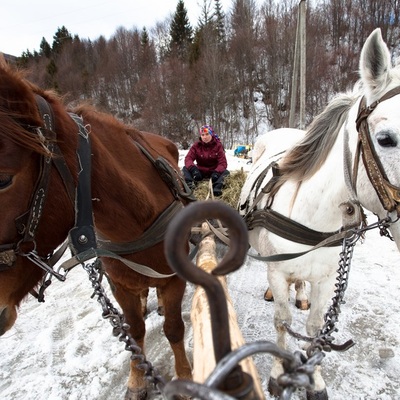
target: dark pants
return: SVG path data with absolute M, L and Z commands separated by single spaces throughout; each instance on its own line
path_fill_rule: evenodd
M 214 183 L 213 181 L 213 190 L 215 195 L 221 195 L 223 187 L 224 187 L 224 182 L 225 178 L 231 173 L 227 170 L 225 170 L 218 178 Z M 190 171 L 185 167 L 183 167 L 182 171 L 184 175 L 185 180 L 189 187 L 189 188 L 193 189 L 194 188 L 196 184 Z M 208 176 L 201 175 L 203 179 L 209 179 L 211 174 Z

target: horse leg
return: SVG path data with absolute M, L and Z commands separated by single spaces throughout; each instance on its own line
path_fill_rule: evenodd
M 141 292 L 140 297 L 142 311 L 142 315 L 145 317 L 147 313 L 147 303 L 149 291 L 149 289 L 148 288 Z
M 148 288 L 141 292 L 140 297 L 142 309 L 142 315 L 145 316 L 147 315 L 147 306 L 149 290 Z M 156 289 L 157 293 L 157 298 L 158 304 L 157 311 L 158 315 L 163 316 L 164 314 L 164 309 L 162 299 L 159 292 L 159 288 Z
M 264 300 L 271 302 L 274 301 L 274 297 L 273 296 L 272 291 L 269 286 L 264 294 Z
M 310 308 L 310 304 L 307 297 L 306 290 L 306 285 L 305 281 L 299 280 L 295 280 L 296 301 L 295 302 L 296 307 L 301 310 L 307 310 Z
M 286 329 L 283 323 L 285 322 L 290 325 L 292 321 L 292 317 L 289 308 L 288 297 L 289 299 L 289 284 L 284 275 L 280 273 L 278 268 L 276 269 L 269 268 L 268 277 L 269 283 L 274 295 L 274 304 L 275 308 L 274 319 L 274 323 L 277 335 L 277 344 L 281 349 L 286 349 Z M 280 396 L 282 389 L 277 382 L 277 378 L 284 372 L 282 364 L 282 360 L 278 358 L 274 358 L 268 385 L 268 389 L 271 395 L 278 397 Z
M 311 301 L 310 312 L 306 324 L 306 331 L 309 336 L 314 337 L 323 326 L 323 316 L 326 309 L 328 301 L 333 292 L 335 275 L 329 279 L 323 280 L 316 283 L 311 283 Z M 321 366 L 317 366 L 315 369 L 314 376 L 315 387 L 313 391 L 307 391 L 307 400 L 327 400 L 328 396 L 326 386 L 321 374 Z
M 181 304 L 186 285 L 186 283 L 177 277 L 172 277 L 166 285 L 159 288 L 159 293 L 164 305 L 164 312 L 165 316 L 164 325 L 164 332 L 171 346 L 175 360 L 175 370 L 177 378 L 184 379 L 192 379 L 191 366 L 186 354 L 184 343 L 184 323 L 182 319 L 182 313 Z
M 300 280 L 296 280 L 295 283 L 296 299 L 295 306 L 301 310 L 308 310 L 310 306 L 310 304 L 307 297 L 306 290 L 306 286 L 305 282 Z M 270 288 L 268 286 L 268 288 L 264 295 L 264 300 L 269 301 L 273 301 L 274 299 L 273 294 Z
M 137 344 L 142 349 L 142 353 L 144 353 L 145 321 L 144 323 L 142 302 L 143 294 L 147 291 L 143 291 L 138 294 L 128 290 L 123 286 L 115 282 L 115 290 L 113 291 L 115 298 L 121 307 L 123 311 L 126 321 L 130 326 L 129 332 Z M 125 400 L 144 400 L 147 396 L 147 382 L 144 378 L 144 371 L 137 368 L 138 360 L 130 362 L 130 372 L 127 384 L 127 388 L 125 396 Z
M 157 311 L 158 315 L 163 316 L 164 316 L 165 312 L 164 311 L 164 307 L 162 297 L 160 293 L 160 291 L 158 287 L 156 290 L 157 294 L 157 298 L 158 304 Z

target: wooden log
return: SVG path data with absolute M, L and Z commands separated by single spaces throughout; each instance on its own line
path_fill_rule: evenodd
M 207 296 L 203 288 L 198 286 L 195 291 L 192 303 L 191 316 L 191 320 L 193 328 L 193 378 L 195 382 L 204 383 L 207 378 L 214 369 L 216 364 L 214 354 L 211 325 L 210 312 Z M 218 262 L 216 255 L 216 246 L 214 236 L 209 230 L 208 226 L 205 222 L 202 226 L 203 233 L 209 233 L 200 243 L 196 261 L 196 265 L 203 270 L 209 273 L 217 266 Z M 241 332 L 239 328 L 235 311 L 229 294 L 225 277 L 218 277 L 225 293 L 227 302 L 231 343 L 232 350 L 238 348 L 245 343 Z M 254 384 L 254 391 L 258 399 L 265 399 L 257 370 L 251 357 L 248 357 L 240 363 L 242 370 L 252 376 Z

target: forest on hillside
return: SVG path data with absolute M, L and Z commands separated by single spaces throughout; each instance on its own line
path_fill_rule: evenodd
M 102 36 L 93 41 L 79 38 L 64 26 L 55 31 L 53 43 L 49 43 L 43 38 L 38 52 L 25 51 L 17 60 L 18 66 L 27 69 L 29 79 L 42 87 L 54 89 L 62 95 L 68 103 L 87 101 L 138 128 L 164 135 L 184 148 L 196 138 L 199 125 L 206 123 L 212 125 L 228 149 L 238 142 L 252 144 L 258 134 L 264 133 L 265 127 L 278 128 L 289 124 L 290 95 L 299 4 L 299 0 L 266 0 L 257 3 L 253 0 L 233 0 L 230 8 L 225 14 L 219 0 L 202 0 L 200 17 L 196 26 L 190 25 L 184 0 L 177 0 L 176 10 L 172 17 L 156 23 L 154 27 L 119 27 L 109 40 Z M 352 88 L 358 78 L 358 66 L 360 51 L 368 35 L 377 27 L 381 28 L 383 37 L 393 54 L 400 56 L 400 0 L 308 0 L 306 17 L 306 121 L 310 122 L 325 106 L 334 94 Z

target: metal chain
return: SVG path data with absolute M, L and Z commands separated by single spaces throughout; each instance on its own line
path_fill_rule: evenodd
M 290 335 L 298 339 L 311 343 L 307 351 L 308 358 L 317 353 L 323 351 L 329 351 L 333 350 L 340 351 L 345 351 L 355 344 L 352 339 L 341 345 L 337 345 L 333 344 L 334 338 L 331 333 L 339 331 L 335 326 L 338 321 L 338 317 L 340 313 L 340 305 L 346 303 L 343 299 L 347 288 L 352 257 L 355 245 L 359 239 L 363 237 L 366 231 L 378 228 L 381 236 L 387 237 L 392 240 L 391 236 L 388 230 L 390 224 L 397 222 L 399 218 L 393 221 L 388 214 L 387 217 L 379 220 L 375 223 L 352 230 L 353 234 L 349 237 L 342 240 L 342 250 L 340 254 L 339 265 L 337 272 L 335 295 L 332 299 L 332 303 L 324 316 L 325 323 L 314 338 L 304 336 L 293 331 L 288 324 L 283 324 Z
M 351 340 L 342 345 L 334 345 L 332 333 L 338 331 L 336 324 L 341 311 L 340 306 L 345 303 L 343 299 L 348 285 L 349 275 L 354 248 L 357 242 L 368 229 L 379 228 L 381 235 L 390 237 L 387 229 L 391 223 L 396 222 L 387 217 L 374 224 L 354 230 L 351 237 L 343 239 L 340 256 L 336 287 L 332 303 L 324 317 L 325 322 L 315 338 L 306 337 L 292 331 L 289 326 L 285 324 L 288 333 L 297 338 L 311 343 L 306 353 L 307 357 L 298 352 L 288 355 L 270 348 L 262 350 L 281 358 L 289 358 L 283 362 L 285 371 L 279 378 L 279 383 L 283 390 L 279 400 L 289 400 L 296 389 L 302 387 L 309 389 L 313 386 L 313 374 L 316 366 L 320 365 L 325 355 L 324 352 L 333 350 L 342 351 L 346 350 L 354 344 Z M 119 336 L 119 341 L 125 342 L 125 349 L 132 353 L 131 360 L 140 360 L 136 367 L 145 372 L 145 378 L 154 385 L 159 392 L 166 394 L 164 389 L 167 384 L 167 390 L 171 392 L 169 398 L 175 394 L 180 393 L 179 386 L 175 389 L 172 382 L 166 383 L 166 381 L 145 357 L 141 349 L 129 333 L 129 325 L 124 322 L 124 316 L 113 305 L 107 296 L 101 283 L 104 273 L 100 259 L 97 258 L 92 264 L 81 264 L 88 274 L 94 290 L 92 297 L 96 296 L 103 309 L 102 317 L 109 320 L 113 328 L 113 336 Z M 200 385 L 200 390 L 208 390 L 208 395 L 212 394 L 215 399 L 225 399 L 225 394 L 219 392 L 208 386 Z M 218 367 L 212 374 L 218 372 Z
M 124 342 L 125 344 L 125 350 L 132 352 L 131 358 L 132 361 L 139 361 L 136 366 L 139 370 L 144 371 L 145 379 L 154 384 L 157 390 L 162 391 L 166 383 L 166 381 L 146 358 L 141 349 L 128 331 L 130 327 L 125 321 L 123 314 L 116 309 L 108 297 L 101 282 L 104 275 L 101 261 L 98 257 L 93 263 L 82 264 L 84 270 L 88 273 L 94 292 L 91 297 L 97 296 L 97 300 L 101 305 L 103 310 L 102 315 L 103 319 L 108 319 L 113 328 L 113 336 L 119 337 L 119 341 Z
M 348 286 L 349 275 L 351 266 L 351 262 L 355 245 L 362 235 L 361 230 L 357 230 L 351 237 L 343 239 L 342 246 L 342 250 L 340 254 L 339 267 L 337 271 L 337 283 L 335 283 L 335 294 L 332 299 L 332 303 L 328 309 L 324 317 L 325 323 L 307 350 L 307 355 L 309 356 L 313 355 L 316 351 L 331 351 L 332 349 L 339 350 L 346 350 L 354 344 L 351 340 L 342 345 L 333 345 L 334 338 L 332 335 L 333 332 L 337 332 L 336 324 L 341 310 L 340 306 L 345 303 L 344 298 L 345 292 Z
M 283 324 L 288 333 L 293 337 L 300 340 L 311 343 L 306 354 L 310 357 L 317 352 L 334 350 L 339 351 L 345 351 L 354 344 L 351 340 L 342 345 L 337 345 L 332 343 L 334 338 L 331 334 L 338 330 L 335 326 L 338 321 L 338 317 L 340 313 L 340 305 L 345 303 L 343 299 L 347 288 L 352 256 L 355 244 L 363 234 L 364 229 L 356 229 L 351 237 L 343 239 L 342 244 L 342 250 L 340 254 L 339 267 L 337 271 L 335 295 L 332 299 L 332 303 L 328 309 L 324 316 L 324 324 L 315 337 L 309 337 L 298 333 L 292 330 L 290 326 L 284 322 Z

